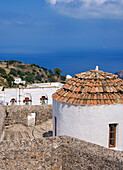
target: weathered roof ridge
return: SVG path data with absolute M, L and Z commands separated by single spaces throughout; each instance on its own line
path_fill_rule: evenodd
M 118 75 L 115 75 L 111 73 L 100 71 L 102 70 L 89 70 L 91 71 L 84 72 L 77 74 L 75 74 L 75 77 L 87 79 L 94 79 L 92 78 L 97 79 L 111 79 L 118 78 Z

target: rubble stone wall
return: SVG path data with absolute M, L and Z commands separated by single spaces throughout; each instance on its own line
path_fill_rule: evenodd
M 5 115 L 5 110 L 4 106 L 0 106 L 0 142 L 2 140 L 2 136 L 4 131 L 5 123 L 5 117 L 6 113 Z
M 6 117 L 5 121 L 6 125 L 7 126 L 15 124 L 23 124 L 27 126 L 28 124 L 28 120 L 27 118 L 29 113 L 36 113 L 36 125 L 38 125 L 52 118 L 52 105 L 25 105 L 23 106 L 17 105 L 15 106 L 5 106 L 6 110 Z
M 29 140 L 13 141 L 3 141 L 0 145 L 0 169 L 20 169 L 18 170 L 24 169 L 31 170 L 29 169 L 36 170 L 76 170 L 74 169 L 80 170 L 84 169 L 85 170 L 93 170 L 97 169 L 100 170 L 105 169 L 114 170 L 118 170 L 123 168 L 123 152 L 106 149 L 106 148 L 92 144 L 73 138 L 62 136 L 63 137 L 58 137 L 42 139 Z

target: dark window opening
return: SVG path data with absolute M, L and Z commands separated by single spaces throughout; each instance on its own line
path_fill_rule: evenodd
M 116 145 L 116 128 L 117 124 L 109 124 L 109 147 L 115 147 Z
M 55 136 L 57 136 L 57 119 L 58 118 L 54 117 L 55 121 Z

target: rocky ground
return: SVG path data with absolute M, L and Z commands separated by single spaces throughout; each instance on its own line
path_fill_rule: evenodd
M 52 119 L 49 119 L 49 120 L 39 125 L 34 126 L 30 127 L 25 126 L 22 124 L 15 124 L 10 126 L 6 126 L 5 131 L 4 140 L 13 140 L 28 139 L 33 139 L 37 138 L 48 137 L 52 136 Z

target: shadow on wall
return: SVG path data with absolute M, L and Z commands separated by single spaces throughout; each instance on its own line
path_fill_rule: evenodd
M 43 137 L 52 137 L 53 135 L 53 131 L 50 131 L 43 133 Z

